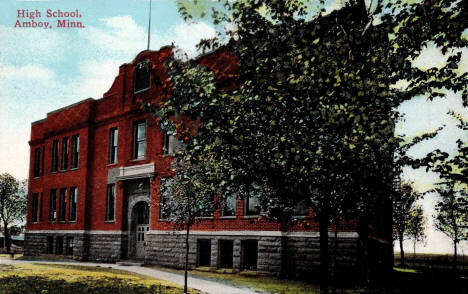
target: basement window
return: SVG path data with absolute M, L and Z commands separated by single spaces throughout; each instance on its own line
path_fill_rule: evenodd
M 56 239 L 56 255 L 63 255 L 63 247 L 64 237 L 62 236 L 57 236 Z
M 247 270 L 257 270 L 258 254 L 258 241 L 256 240 L 242 240 L 241 243 L 242 268 L 242 269 Z
M 74 239 L 73 237 L 67 237 L 66 242 L 66 255 L 73 255 L 73 251 Z
M 233 268 L 233 241 L 231 240 L 219 240 L 219 268 Z
M 134 84 L 134 93 L 138 93 L 146 90 L 150 88 L 151 84 L 151 65 L 150 61 L 146 60 L 137 64 L 135 67 Z
M 47 236 L 46 241 L 46 254 L 53 254 L 53 247 L 54 249 L 53 245 L 54 241 L 53 240 L 53 236 Z
M 200 267 L 208 267 L 210 266 L 211 258 L 211 240 L 201 239 L 200 238 L 197 242 L 197 257 L 198 255 L 197 261 L 197 265 Z

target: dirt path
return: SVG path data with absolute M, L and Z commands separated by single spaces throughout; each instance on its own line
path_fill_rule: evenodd
M 138 266 L 127 266 L 105 263 L 74 262 L 50 261 L 37 261 L 17 260 L 5 259 L 0 257 L 0 264 L 26 264 L 30 263 L 55 264 L 60 264 L 80 266 L 93 266 L 105 268 L 112 268 L 144 275 L 154 278 L 172 282 L 179 285 L 183 286 L 184 278 L 182 274 L 172 273 L 160 270 Z M 189 288 L 196 289 L 211 294 L 252 294 L 259 293 L 246 288 L 239 288 L 219 282 L 192 277 L 189 274 L 188 283 Z

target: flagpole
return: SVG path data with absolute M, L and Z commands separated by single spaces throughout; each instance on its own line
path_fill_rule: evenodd
M 151 8 L 152 0 L 150 0 L 149 16 L 148 29 L 148 37 L 147 50 L 149 50 L 150 46 L 150 36 L 151 20 Z

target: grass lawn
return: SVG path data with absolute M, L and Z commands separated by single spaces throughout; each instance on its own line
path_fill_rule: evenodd
M 148 293 L 157 294 L 176 294 L 183 292 L 182 288 L 176 285 L 165 281 L 157 280 L 145 276 L 108 268 L 92 267 L 68 265 L 34 264 L 0 265 L 0 294 L 7 293 L 31 293 L 50 294 L 54 293 L 58 294 L 103 293 L 133 293 L 144 294 Z M 190 293 L 199 293 L 193 291 Z
M 295 280 L 281 279 L 268 276 L 260 276 L 253 272 L 232 273 L 228 270 L 219 270 L 216 272 L 207 271 L 203 270 L 192 270 L 188 272 L 190 276 L 221 282 L 239 287 L 249 288 L 258 292 L 263 293 L 288 294 L 306 294 L 319 293 L 319 285 Z M 363 287 L 345 287 L 347 288 L 337 287 L 337 293 L 346 293 L 348 294 L 361 293 Z M 151 265 L 150 267 L 161 270 L 179 273 L 183 273 L 183 270 L 169 269 Z

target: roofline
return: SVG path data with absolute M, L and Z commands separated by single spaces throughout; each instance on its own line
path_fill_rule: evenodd
M 47 117 L 43 119 L 37 120 L 32 122 L 31 125 L 35 125 L 36 124 L 44 121 L 48 119 L 46 118 L 51 115 L 73 107 L 82 103 L 84 103 L 90 101 L 95 101 L 95 99 L 90 97 L 91 98 L 87 98 L 74 103 L 54 110 L 47 113 Z

